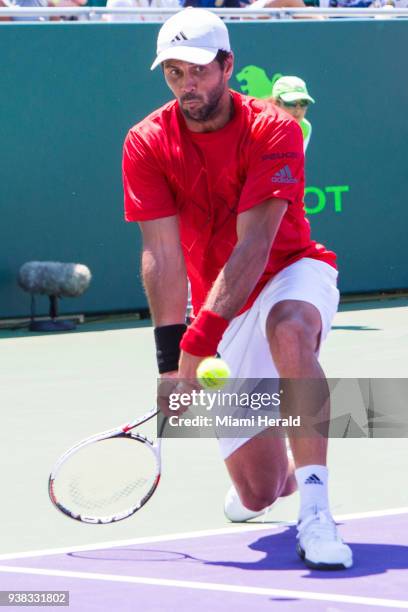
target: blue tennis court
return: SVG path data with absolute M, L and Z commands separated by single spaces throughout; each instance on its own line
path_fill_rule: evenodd
M 271 610 L 278 605 L 287 610 L 330 610 L 385 609 L 390 608 L 407 609 L 408 533 L 406 528 L 408 512 L 407 508 L 391 512 L 364 514 L 340 518 L 341 534 L 353 546 L 356 562 L 352 570 L 324 573 L 307 569 L 293 554 L 294 525 L 280 525 L 222 529 L 213 532 L 139 540 L 61 552 L 48 552 L 4 558 L 0 562 L 0 585 L 6 590 L 68 590 L 70 594 L 70 609 L 77 610 L 135 609 L 152 610 L 174 609 L 191 610 L 192 605 L 199 612 L 209 609 L 220 610 L 230 609 L 245 610 L 252 605 L 258 610 Z

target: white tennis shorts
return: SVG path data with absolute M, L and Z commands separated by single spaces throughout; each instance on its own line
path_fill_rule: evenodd
M 233 379 L 263 378 L 280 378 L 272 358 L 266 335 L 266 320 L 272 307 L 283 300 L 297 300 L 307 302 L 315 306 L 320 314 L 322 322 L 321 343 L 326 337 L 339 304 L 339 292 L 337 288 L 337 272 L 330 264 L 309 258 L 304 258 L 282 270 L 268 282 L 250 309 L 232 320 L 218 347 L 219 354 L 229 365 Z M 221 454 L 225 459 L 251 438 L 219 438 Z

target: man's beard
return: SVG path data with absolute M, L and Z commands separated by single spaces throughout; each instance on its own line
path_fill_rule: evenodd
M 186 94 L 180 98 L 180 108 L 186 118 L 201 123 L 207 122 L 215 117 L 218 113 L 218 109 L 219 103 L 224 93 L 224 83 L 222 78 L 219 83 L 210 93 L 208 97 L 208 102 L 195 109 L 184 108 L 182 104 L 187 101 L 196 100 L 201 102 L 203 97 L 192 94 Z

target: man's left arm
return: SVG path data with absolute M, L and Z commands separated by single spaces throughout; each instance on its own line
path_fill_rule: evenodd
M 272 246 L 288 204 L 286 200 L 273 198 L 238 215 L 237 222 L 237 242 L 228 260 L 218 276 L 208 295 L 202 311 L 209 311 L 222 320 L 230 321 L 243 307 L 265 269 Z M 179 378 L 186 379 L 194 379 L 196 375 L 196 370 L 204 355 L 197 356 L 183 350 L 181 354 L 179 366 Z

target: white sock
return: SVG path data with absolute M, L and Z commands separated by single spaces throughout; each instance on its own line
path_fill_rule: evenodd
M 328 490 L 328 470 L 326 466 L 320 465 L 309 465 L 295 469 L 295 476 L 297 481 L 300 497 L 300 509 L 299 516 L 300 520 L 304 519 L 308 514 L 323 510 L 329 511 Z

